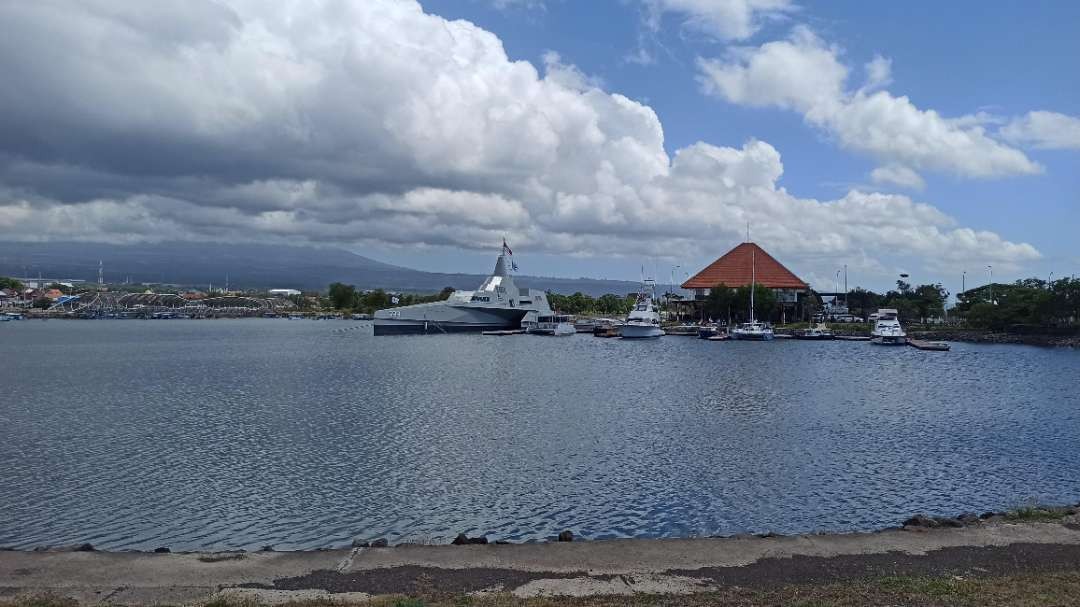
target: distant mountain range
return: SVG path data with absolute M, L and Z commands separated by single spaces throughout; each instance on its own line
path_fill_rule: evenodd
M 485 276 L 477 274 L 452 274 L 425 272 L 384 263 L 337 248 L 179 242 L 123 245 L 70 242 L 0 242 L 0 275 L 74 279 L 96 282 L 99 259 L 103 265 L 105 282 L 161 283 L 205 287 L 209 284 L 223 287 L 227 273 L 231 288 L 248 289 L 275 288 L 295 288 L 305 290 L 325 290 L 332 281 L 352 284 L 362 289 L 382 288 L 389 290 L 415 292 L 434 292 L 448 286 L 468 290 L 475 289 Z M 576 292 L 597 296 L 607 293 L 623 294 L 637 290 L 639 285 L 633 282 L 577 278 L 519 276 L 515 279 L 522 286 L 569 294 Z

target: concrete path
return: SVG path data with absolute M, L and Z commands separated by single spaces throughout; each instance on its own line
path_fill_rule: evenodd
M 451 592 L 462 593 L 501 591 L 521 596 L 548 595 L 626 594 L 635 592 L 694 593 L 733 585 L 761 587 L 787 583 L 819 583 L 872 575 L 925 574 L 992 575 L 1025 571 L 1076 570 L 1080 565 L 1080 514 L 1056 522 L 1019 524 L 997 522 L 952 529 L 893 530 L 864 534 L 661 540 L 625 540 L 519 545 L 416 546 L 299 552 L 271 552 L 220 554 L 172 554 L 0 551 L 0 598 L 47 592 L 92 604 L 193 604 L 221 595 L 251 595 L 269 603 L 328 596 L 355 601 L 374 594 Z

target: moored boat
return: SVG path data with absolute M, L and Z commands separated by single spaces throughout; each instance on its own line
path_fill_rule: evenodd
M 531 334 L 558 336 L 566 336 L 573 335 L 577 332 L 568 315 L 556 314 L 539 315 L 536 324 L 527 331 Z
M 823 323 L 819 323 L 809 328 L 795 331 L 793 337 L 800 340 L 831 340 L 835 337 L 831 330 Z
M 654 298 L 654 280 L 644 280 L 642 291 L 638 296 L 634 307 L 628 315 L 625 323 L 620 329 L 620 336 L 625 339 L 648 339 L 661 337 L 665 334 L 660 325 L 660 315 L 656 308 Z
M 537 323 L 531 319 L 552 314 L 545 292 L 537 289 L 517 288 L 510 271 L 515 267 L 509 257 L 513 254 L 505 243 L 492 273 L 476 291 L 455 291 L 447 300 L 379 310 L 374 314 L 374 335 L 425 333 L 479 332 L 522 329 L 524 320 L 531 327 Z
M 742 323 L 730 332 L 730 339 L 748 341 L 768 341 L 773 340 L 775 336 L 772 328 L 766 324 L 755 320 L 750 321 L 752 322 Z
M 895 309 L 879 309 L 876 315 L 875 323 L 871 335 L 871 343 L 877 345 L 907 345 L 907 340 L 906 332 L 903 329 L 898 319 L 898 311 Z
M 756 288 L 756 258 L 752 249 L 752 268 L 750 292 L 749 317 L 749 322 L 742 323 L 728 333 L 733 340 L 757 341 L 770 341 L 774 339 L 773 329 L 766 324 L 754 319 L 754 292 Z

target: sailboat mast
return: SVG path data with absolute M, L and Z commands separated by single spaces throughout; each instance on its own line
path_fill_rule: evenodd
M 754 294 L 756 282 L 756 251 L 752 247 L 752 278 L 750 298 L 750 322 L 754 323 Z

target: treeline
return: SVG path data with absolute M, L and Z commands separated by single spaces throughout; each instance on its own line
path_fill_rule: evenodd
M 565 314 L 578 315 L 617 316 L 625 316 L 631 311 L 636 300 L 636 295 L 621 296 L 612 294 L 605 294 L 597 298 L 578 292 L 571 295 L 563 295 L 548 291 L 547 295 L 550 307 L 557 312 Z
M 25 288 L 24 287 L 23 283 L 13 278 L 8 277 L 0 276 L 0 289 L 10 289 L 20 291 Z
M 993 284 L 972 289 L 958 295 L 957 313 L 971 326 L 996 330 L 1009 330 L 1020 326 L 1049 327 L 1073 327 L 1080 323 L 1080 279 L 1065 278 L 1050 282 L 1030 277 L 1011 284 Z
M 399 294 L 391 294 L 379 289 L 367 291 L 359 291 L 352 285 L 336 282 L 329 285 L 327 302 L 329 306 L 339 310 L 347 310 L 356 313 L 372 314 L 377 310 L 393 307 L 446 300 L 456 290 L 451 287 L 445 287 L 439 294 L 429 295 L 422 295 L 405 293 Z
M 880 308 L 891 308 L 897 310 L 902 321 L 909 322 L 917 321 L 926 322 L 930 319 L 943 318 L 949 293 L 941 284 L 926 284 L 915 286 L 901 280 L 897 282 L 897 288 L 882 294 L 860 288 L 855 288 L 846 294 L 846 303 L 851 314 L 861 317 L 865 320 Z
M 706 317 L 715 321 L 724 321 L 734 323 L 749 321 L 750 298 L 751 292 L 750 286 L 733 288 L 722 284 L 712 289 L 703 304 L 703 311 Z M 759 284 L 754 287 L 754 316 L 756 320 L 771 322 L 777 320 L 780 315 L 777 296 L 773 290 Z
M 1080 279 L 1064 278 L 1050 282 L 1035 278 L 1027 278 L 1009 284 L 999 283 L 985 285 L 957 294 L 957 305 L 949 309 L 947 316 L 975 328 L 1005 330 L 1020 326 L 1047 327 L 1068 327 L 1080 323 Z M 939 284 L 912 286 L 898 280 L 898 289 L 881 294 L 859 288 L 851 290 L 847 295 L 847 304 L 851 313 L 865 319 L 879 308 L 896 308 L 904 321 L 925 321 L 946 316 L 945 307 L 949 293 Z

